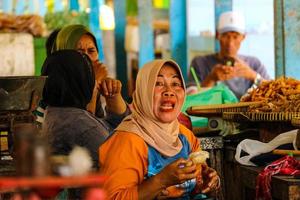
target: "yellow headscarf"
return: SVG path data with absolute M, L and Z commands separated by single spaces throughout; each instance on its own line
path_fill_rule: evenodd
M 163 123 L 158 120 L 155 116 L 153 112 L 153 102 L 154 90 L 158 74 L 164 64 L 169 63 L 176 68 L 184 85 L 184 80 L 180 68 L 177 63 L 171 60 L 155 60 L 144 65 L 140 70 L 137 76 L 136 85 L 136 89 L 133 95 L 133 104 L 134 108 L 131 115 L 127 116 L 123 121 L 115 130 L 122 131 L 131 132 L 136 134 L 143 138 L 147 144 L 153 147 L 158 151 L 165 156 L 173 156 L 180 152 L 182 144 L 178 136 L 179 132 L 179 123 L 177 119 L 170 123 Z

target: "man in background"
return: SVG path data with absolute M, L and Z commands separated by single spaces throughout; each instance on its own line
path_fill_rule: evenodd
M 229 11 L 221 14 L 218 25 L 216 36 L 220 44 L 220 51 L 210 55 L 196 57 L 192 60 L 191 67 L 193 67 L 196 73 L 195 74 L 200 82 L 202 87 L 211 87 L 215 85 L 219 82 L 222 82 L 230 88 L 239 100 L 241 96 L 246 93 L 249 88 L 254 84 L 258 85 L 263 79 L 269 79 L 269 76 L 264 65 L 256 58 L 251 56 L 239 55 L 238 53 L 241 44 L 245 38 L 245 22 L 242 14 L 234 11 Z M 193 94 L 197 92 L 197 88 L 192 74 L 190 72 L 189 79 L 189 86 L 187 90 L 188 94 Z

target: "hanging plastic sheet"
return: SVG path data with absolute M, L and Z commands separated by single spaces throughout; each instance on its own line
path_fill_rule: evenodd
M 182 109 L 182 113 L 183 111 L 186 115 L 186 109 L 192 106 L 206 105 L 221 104 L 230 103 L 234 103 L 238 102 L 238 100 L 231 90 L 226 86 L 223 84 L 218 84 L 218 85 L 207 90 L 203 90 L 203 91 L 196 94 L 190 95 L 187 96 L 184 105 Z M 208 119 L 204 117 L 197 117 L 191 116 L 191 119 L 193 127 L 206 127 L 208 122 Z

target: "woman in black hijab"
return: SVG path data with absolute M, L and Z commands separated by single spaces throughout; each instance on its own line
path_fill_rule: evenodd
M 82 109 L 85 109 L 87 104 L 91 99 L 95 82 L 94 73 L 89 58 L 85 54 L 81 54 L 71 50 L 64 50 L 54 54 L 53 56 L 49 56 L 46 60 L 43 66 L 42 71 L 42 75 L 47 75 L 48 77 L 47 81 L 46 81 L 43 93 L 43 98 L 46 103 L 51 106 L 64 107 L 74 107 Z
M 92 97 L 95 81 L 92 64 L 88 56 L 75 50 L 60 50 L 50 55 L 44 63 L 42 70 L 42 75 L 48 76 L 43 91 L 43 99 L 48 106 L 45 119 L 44 129 L 48 135 L 49 141 L 51 145 L 53 154 L 66 155 L 70 153 L 74 146 L 78 145 L 88 149 L 92 157 L 95 166 L 98 166 L 98 149 L 103 142 L 128 113 L 128 109 L 123 115 L 117 115 L 108 111 L 106 119 L 100 119 L 96 118 L 85 109 Z

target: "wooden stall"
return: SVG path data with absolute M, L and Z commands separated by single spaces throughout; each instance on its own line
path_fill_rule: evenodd
M 300 112 L 251 112 L 252 107 L 258 108 L 263 102 L 242 102 L 242 103 L 202 106 L 195 106 L 188 109 L 187 112 L 191 115 L 209 117 L 222 117 L 222 120 L 233 121 L 253 128 L 235 135 L 231 135 L 223 137 L 219 136 L 218 142 L 214 141 L 215 144 L 221 144 L 217 147 L 214 145 L 211 149 L 211 166 L 217 170 L 222 180 L 222 188 L 219 195 L 219 199 L 229 199 L 233 200 L 248 199 L 255 199 L 256 178 L 263 167 L 249 167 L 239 164 L 235 159 L 236 145 L 245 138 L 258 140 L 264 142 L 268 142 L 281 133 L 297 128 L 297 123 L 299 123 Z M 289 176 L 276 175 L 271 179 L 272 197 L 274 199 L 292 199 L 290 200 L 299 199 L 300 191 L 300 179 Z M 201 142 L 202 139 L 203 147 L 205 149 L 210 149 L 205 146 L 206 137 L 198 136 Z M 214 137 L 209 137 L 212 142 Z

